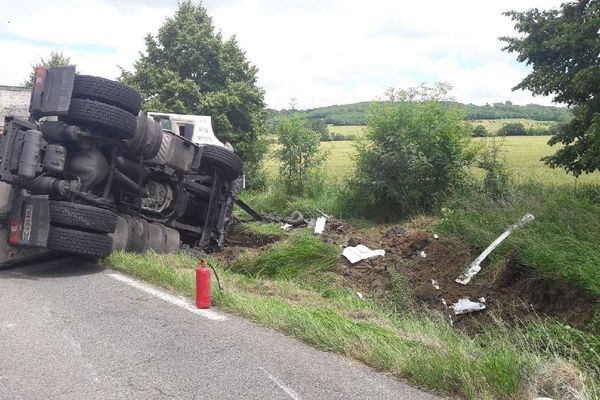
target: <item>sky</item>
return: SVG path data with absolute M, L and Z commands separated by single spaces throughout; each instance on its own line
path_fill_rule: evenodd
M 265 91 L 265 101 L 270 108 L 290 108 L 290 99 L 295 98 L 300 109 L 378 99 L 388 87 L 405 88 L 442 81 L 453 85 L 452 95 L 460 102 L 479 104 L 510 101 L 516 104 L 553 104 L 549 97 L 532 97 L 528 91 L 511 91 L 529 72 L 529 67 L 516 61 L 516 55 L 501 51 L 504 44 L 497 37 L 515 35 L 512 20 L 502 15 L 503 11 L 558 7 L 563 0 L 325 0 L 204 0 L 204 4 L 218 29 L 227 37 L 234 35 L 250 61 L 259 68 L 259 84 Z M 59 50 L 68 55 L 81 73 L 115 79 L 120 73 L 120 67 L 130 70 L 144 47 L 143 37 L 148 33 L 156 33 L 166 18 L 173 15 L 178 3 L 172 0 L 63 0 L 59 2 L 34 0 L 0 0 L 0 85 L 19 85 L 25 80 L 34 61 L 40 57 L 47 57 L 52 50 Z

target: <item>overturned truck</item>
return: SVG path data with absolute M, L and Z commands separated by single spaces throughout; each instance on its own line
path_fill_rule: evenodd
M 52 252 L 63 252 L 93 257 L 103 257 L 115 250 L 142 252 L 151 249 L 160 253 L 177 251 L 181 246 L 210 250 L 222 245 L 231 222 L 231 213 L 235 199 L 242 186 L 242 161 L 229 145 L 222 144 L 213 134 L 208 117 L 140 112 L 141 97 L 134 89 L 117 82 L 98 77 L 75 74 L 74 66 L 38 69 L 31 95 L 30 116 L 27 121 L 7 115 L 0 144 L 0 266 Z

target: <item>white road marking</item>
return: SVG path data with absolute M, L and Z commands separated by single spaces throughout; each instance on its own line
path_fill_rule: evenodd
M 190 303 L 186 298 L 170 294 L 151 286 L 117 273 L 109 273 L 108 276 L 116 280 L 161 299 L 162 300 L 177 306 L 192 313 L 214 321 L 222 321 L 227 320 L 227 317 L 209 309 L 199 309 Z
M 294 400 L 301 400 L 301 398 L 295 391 L 290 388 L 277 378 L 264 369 L 264 368 L 260 367 L 260 369 L 264 371 L 267 375 L 271 381 L 272 381 L 281 389 L 291 398 Z

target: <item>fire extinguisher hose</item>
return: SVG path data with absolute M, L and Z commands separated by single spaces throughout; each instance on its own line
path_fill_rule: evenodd
M 207 263 L 207 265 L 211 268 L 215 275 L 217 281 L 218 287 L 220 293 L 223 293 L 224 291 L 223 286 L 222 288 L 218 273 L 212 265 Z

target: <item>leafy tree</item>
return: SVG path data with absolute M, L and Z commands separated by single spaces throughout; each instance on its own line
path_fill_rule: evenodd
M 439 85 L 434 88 L 420 88 L 394 92 L 394 102 L 381 103 L 374 108 L 369 116 L 364 138 L 359 140 L 357 147 L 356 171 L 347 184 L 349 204 L 355 212 L 361 208 L 363 213 L 391 215 L 398 217 L 435 208 L 452 190 L 463 183 L 466 176 L 466 167 L 472 163 L 475 153 L 470 145 L 471 127 L 457 108 L 445 102 L 449 87 L 445 85 Z
M 275 152 L 275 156 L 280 163 L 280 173 L 286 184 L 287 189 L 289 194 L 302 194 L 307 186 L 308 181 L 313 178 L 312 174 L 322 163 L 324 156 L 319 152 L 320 134 L 307 127 L 308 123 L 307 119 L 299 113 L 295 113 L 288 117 L 280 117 L 276 126 L 276 132 L 280 146 Z
M 31 65 L 32 69 L 27 80 L 22 83 L 26 87 L 32 87 L 35 80 L 35 72 L 37 68 L 42 67 L 52 67 L 65 66 L 70 64 L 70 57 L 66 56 L 60 51 L 51 51 L 49 58 L 45 59 L 40 56 L 39 60 Z
M 149 34 L 145 37 L 146 50 L 135 63 L 133 72 L 122 70 L 121 80 L 139 90 L 144 100 L 143 106 L 145 110 L 184 114 L 211 115 L 215 134 L 222 140 L 231 142 L 245 162 L 245 171 L 250 183 L 255 182 L 260 173 L 260 166 L 268 145 L 262 136 L 265 126 L 264 91 L 257 86 L 257 68 L 248 61 L 245 54 L 239 47 L 235 37 L 225 40 L 220 32 L 216 32 L 212 20 L 203 7 L 186 0 L 180 2 L 174 17 L 166 19 L 156 36 Z
M 472 135 L 475 137 L 484 137 L 488 136 L 488 132 L 484 125 L 481 124 L 477 124 L 473 129 Z
M 514 123 L 507 123 L 502 126 L 498 131 L 497 134 L 501 136 L 522 136 L 527 134 L 526 128 L 525 127 L 522 123 L 518 122 Z
M 506 51 L 518 53 L 518 60 L 532 66 L 532 71 L 513 89 L 528 89 L 535 95 L 554 95 L 554 101 L 573 106 L 573 118 L 570 123 L 563 125 L 549 141 L 550 145 L 562 144 L 563 146 L 553 155 L 544 158 L 545 162 L 552 167 L 562 167 L 576 176 L 600 169 L 600 58 L 600 39 L 598 35 L 600 27 L 600 2 L 593 0 L 580 0 L 576 2 L 564 2 L 559 9 L 543 10 L 533 9 L 523 12 L 510 11 L 506 13 L 515 23 L 515 28 L 521 35 L 517 37 L 505 37 L 500 39 L 507 42 Z

